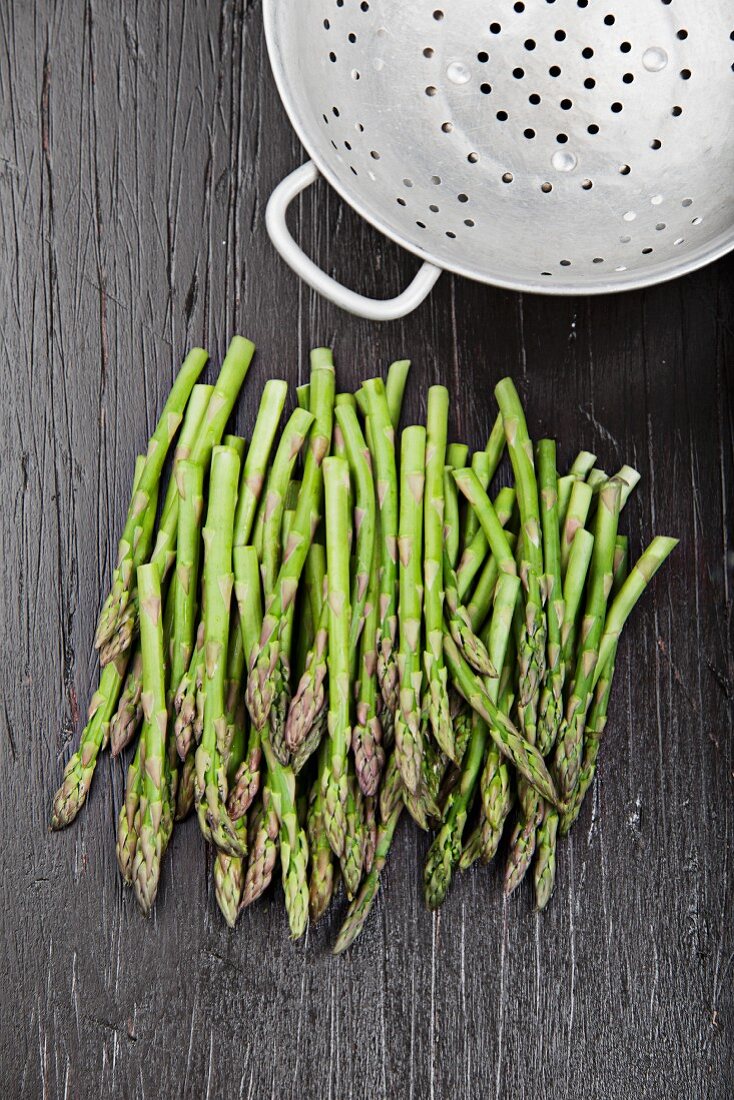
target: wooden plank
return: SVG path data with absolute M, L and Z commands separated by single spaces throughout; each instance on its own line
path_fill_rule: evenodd
M 733 691 L 731 505 L 734 476 L 734 264 L 731 260 L 652 291 L 591 300 L 520 296 L 444 276 L 427 303 L 411 318 L 380 327 L 340 313 L 299 284 L 271 249 L 263 225 L 264 202 L 279 179 L 304 159 L 270 79 L 258 3 L 112 5 L 86 0 L 15 0 L 0 7 L 0 160 L 2 457 L 0 771 L 2 786 L 0 903 L 4 945 L 5 1009 L 0 1027 L 0 1076 L 10 1097 L 414 1097 L 723 1097 L 734 1081 L 732 711 Z M 187 344 L 203 341 L 217 364 L 235 330 L 253 337 L 260 349 L 235 420 L 245 435 L 266 376 L 303 380 L 310 345 L 333 343 L 344 389 L 403 354 L 415 361 L 404 421 L 423 416 L 426 385 L 444 380 L 461 399 L 452 409 L 453 434 L 481 446 L 493 419 L 492 383 L 508 372 L 519 378 L 533 431 L 555 433 L 563 462 L 583 443 L 609 469 L 630 460 L 644 476 L 625 518 L 636 551 L 657 530 L 680 535 L 681 548 L 647 597 L 621 650 L 610 726 L 594 794 L 559 859 L 558 890 L 545 916 L 533 914 L 528 885 L 504 902 L 498 868 L 477 869 L 456 882 L 440 915 L 429 915 L 422 902 L 419 868 L 429 840 L 403 822 L 374 912 L 359 945 L 338 961 L 330 956 L 344 901 L 301 944 L 291 945 L 278 891 L 244 915 L 234 934 L 225 929 L 212 896 L 209 859 L 193 821 L 175 833 L 154 918 L 144 923 L 120 883 L 114 859 L 114 825 L 124 786 L 124 766 L 104 757 L 84 814 L 63 836 L 47 834 L 49 804 L 97 677 L 91 646 L 96 609 L 111 574 L 110 552 L 126 505 L 131 468 Z M 293 229 L 308 251 L 347 283 L 377 297 L 399 292 L 417 263 L 374 233 L 320 183 L 296 204 Z

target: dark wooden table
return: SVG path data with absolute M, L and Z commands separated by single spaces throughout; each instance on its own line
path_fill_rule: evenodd
M 262 220 L 270 189 L 304 157 L 281 108 L 268 68 L 259 3 L 116 3 L 112 0 L 8 0 L 0 6 L 0 135 L 2 408 L 2 601 L 0 743 L 3 961 L 0 1078 L 7 1098 L 282 1097 L 349 1098 L 726 1098 L 734 1088 L 734 803 L 732 797 L 732 589 L 734 263 L 730 259 L 670 285 L 601 300 L 525 297 L 446 277 L 415 316 L 381 327 L 340 314 L 299 284 L 271 249 Z M 360 943 L 343 959 L 329 955 L 344 903 L 298 944 L 290 944 L 278 894 L 245 913 L 234 933 L 226 929 L 212 897 L 210 861 L 193 820 L 175 833 L 154 918 L 145 924 L 116 872 L 113 835 L 124 782 L 123 764 L 103 758 L 84 814 L 63 836 L 47 833 L 50 798 L 75 741 L 97 673 L 91 650 L 92 630 L 126 503 L 132 465 L 187 345 L 204 343 L 217 363 L 234 331 L 252 336 L 260 348 L 236 423 L 246 433 L 263 379 L 274 373 L 302 381 L 311 344 L 333 344 L 345 389 L 403 354 L 415 362 L 408 412 L 420 416 L 427 384 L 444 380 L 457 396 L 453 429 L 476 446 L 484 441 L 493 413 L 491 384 L 507 372 L 519 379 L 534 431 L 557 434 L 564 462 L 583 443 L 610 469 L 629 459 L 644 475 L 625 517 L 636 551 L 655 532 L 677 533 L 682 545 L 645 600 L 621 648 L 609 733 L 594 794 L 560 855 L 556 894 L 545 916 L 534 915 L 528 885 L 503 902 L 498 869 L 480 869 L 457 880 L 440 915 L 430 916 L 422 901 L 419 870 L 428 839 L 403 822 L 375 910 Z M 379 297 L 399 291 L 417 265 L 318 186 L 299 203 L 294 229 L 309 251 L 345 281 Z

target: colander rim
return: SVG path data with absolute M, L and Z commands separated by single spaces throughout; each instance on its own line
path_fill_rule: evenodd
M 686 261 L 670 262 L 650 274 L 635 272 L 633 276 L 607 280 L 590 285 L 568 281 L 547 283 L 482 274 L 457 262 L 446 261 L 407 238 L 367 210 L 340 179 L 316 146 L 310 140 L 308 126 L 299 113 L 297 106 L 299 101 L 290 82 L 277 45 L 276 10 L 279 1 L 287 4 L 288 0 L 263 0 L 263 20 L 268 57 L 278 93 L 289 120 L 303 147 L 323 178 L 357 214 L 381 233 L 421 260 L 441 269 L 482 284 L 517 292 L 556 296 L 594 296 L 642 289 L 671 281 L 713 263 L 734 249 L 734 224 L 706 244 L 685 253 Z

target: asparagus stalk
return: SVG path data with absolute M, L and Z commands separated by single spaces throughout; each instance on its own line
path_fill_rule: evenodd
M 546 804 L 542 821 L 538 828 L 536 845 L 537 853 L 534 869 L 534 884 L 537 910 L 542 911 L 547 905 L 551 897 L 555 880 L 556 858 L 556 845 L 559 822 L 559 815 L 556 809 Z
M 558 795 L 541 755 L 518 731 L 509 719 L 498 709 L 489 696 L 482 681 L 472 670 L 461 654 L 452 638 L 444 636 L 444 649 L 447 665 L 455 685 L 467 702 L 489 725 L 490 735 L 502 753 L 510 759 L 519 773 L 526 778 L 542 797 L 556 805 L 558 801 Z
M 600 656 L 595 673 L 594 692 L 585 729 L 584 751 L 578 785 L 570 804 L 560 818 L 560 828 L 562 835 L 566 834 L 578 816 L 584 798 L 593 780 L 600 743 L 606 724 L 607 713 L 617 649 L 616 641 L 611 651 L 607 651 L 602 659 L 600 645 Z M 628 538 L 618 535 L 615 542 L 614 577 L 611 594 L 616 598 L 629 574 L 629 551 Z
M 489 548 L 496 561 L 499 572 L 517 574 L 515 559 L 506 531 L 495 509 L 473 470 L 469 468 L 453 469 L 453 477 L 457 486 L 476 513 L 487 540 Z
M 168 792 L 165 761 L 167 725 L 163 616 L 159 573 L 154 565 L 146 565 L 138 567 L 137 578 L 139 591 L 141 648 L 143 665 L 144 755 L 142 771 L 145 808 L 141 821 L 132 870 L 132 876 L 136 897 L 144 916 L 149 914 L 157 894 L 162 858 L 166 845 L 163 820 Z
M 464 601 L 479 570 L 485 565 L 489 548 L 487 538 L 480 525 L 473 538 L 462 554 L 459 564 L 456 570 L 458 584 L 459 598 Z M 513 514 L 516 498 L 515 490 L 511 487 L 505 487 L 499 492 L 494 502 L 494 508 L 502 527 L 506 527 Z M 472 508 L 471 515 L 477 516 Z
M 573 462 L 568 475 L 558 479 L 558 507 L 559 527 L 563 527 L 569 505 L 570 497 L 574 486 L 577 481 L 584 481 L 596 462 L 596 456 L 587 451 L 581 451 Z
M 594 545 L 594 536 L 587 530 L 578 530 L 574 538 L 563 583 L 564 607 L 564 618 L 561 635 L 563 664 L 568 668 L 574 652 L 577 618 L 583 596 Z
M 253 659 L 247 686 L 247 704 L 255 728 L 262 731 L 268 719 L 276 690 L 273 675 L 278 658 L 277 637 L 282 609 L 277 598 L 277 579 L 281 542 L 281 527 L 286 493 L 293 468 L 313 421 L 312 414 L 297 408 L 287 422 L 276 451 L 260 513 L 264 516 L 263 535 L 262 570 L 266 607 L 258 650 Z
M 475 632 L 470 614 L 460 601 L 458 593 L 458 583 L 455 571 L 451 567 L 447 555 L 444 555 L 444 567 L 443 571 L 446 618 L 449 632 L 471 667 L 484 676 L 493 676 L 495 672 L 485 646 L 481 639 Z
M 233 449 L 237 455 L 239 460 L 241 469 L 244 462 L 248 447 L 247 440 L 243 437 L 232 433 L 228 433 L 223 436 L 222 445 Z
M 567 570 L 569 558 L 576 533 L 585 527 L 589 513 L 593 495 L 591 486 L 586 481 L 575 481 L 571 491 L 565 518 L 562 529 L 561 544 L 561 571 L 564 578 Z
M 326 703 L 325 683 L 327 667 L 328 607 L 324 599 L 326 567 L 324 546 L 319 543 L 312 543 L 306 561 L 306 595 L 314 630 L 305 659 L 303 670 L 289 708 L 285 729 L 286 742 L 293 756 L 294 769 L 297 775 L 302 765 L 320 741 L 324 725 L 319 719 L 325 713 Z
M 310 403 L 310 383 L 306 383 L 296 387 L 297 403 L 299 408 L 309 411 Z
M 461 704 L 461 709 L 452 720 L 458 760 L 462 760 L 468 744 L 471 731 L 471 709 L 463 702 L 465 701 L 459 696 Z
M 565 717 L 559 730 L 554 761 L 556 774 L 563 800 L 569 802 L 577 786 L 583 746 L 584 727 L 604 623 L 607 600 L 612 584 L 615 542 L 619 512 L 621 483 L 613 478 L 600 487 L 589 586 L 574 679 L 567 705 Z
M 425 644 L 423 659 L 426 682 L 426 700 L 431 730 L 436 741 L 445 754 L 456 760 L 456 752 L 448 700 L 448 678 L 443 657 L 443 536 L 444 514 L 444 472 L 446 456 L 449 402 L 448 390 L 442 386 L 432 386 L 428 392 L 426 441 L 423 574 L 424 590 Z
M 457 489 L 452 474 L 456 466 L 449 458 L 466 458 L 463 453 L 466 449 L 456 444 L 452 444 L 447 447 L 447 460 L 444 470 L 444 551 L 452 567 L 456 567 L 459 555 L 460 529 L 459 503 Z
M 431 908 L 437 908 L 445 898 L 454 868 L 461 856 L 463 835 L 468 813 L 484 758 L 488 731 L 485 720 L 474 711 L 470 739 L 463 760 L 459 786 L 450 794 L 442 826 L 429 851 L 424 870 L 424 886 L 427 905 Z M 502 669 L 511 632 L 514 609 L 519 594 L 520 580 L 515 576 L 506 572 L 498 583 L 491 623 L 488 633 L 488 648 L 491 662 L 495 668 Z M 493 704 L 497 702 L 500 684 L 499 673 L 485 685 L 486 694 Z
M 481 816 L 479 824 L 465 845 L 460 861 L 460 867 L 465 870 L 479 857 L 485 865 L 494 858 L 503 832 L 504 826 L 513 804 L 513 790 L 511 780 L 511 767 L 494 742 L 488 745 L 486 758 L 480 781 L 481 807 Z M 510 641 L 507 650 L 498 707 L 505 716 L 509 715 L 514 698 L 512 690 L 511 665 L 510 658 L 514 661 L 514 645 Z
M 203 486 L 204 472 L 201 466 L 188 461 L 181 461 L 176 472 L 179 499 L 178 514 L 176 575 L 173 616 L 174 624 L 171 654 L 170 689 L 172 693 L 177 689 L 190 663 L 196 635 L 196 618 L 201 520 L 203 511 Z
M 234 514 L 239 473 L 239 458 L 232 449 L 218 446 L 213 452 L 208 510 L 203 535 L 205 551 L 203 575 L 204 629 L 204 707 L 202 740 L 196 752 L 195 799 L 200 825 L 205 837 L 233 856 L 244 854 L 241 840 L 226 810 L 227 790 L 226 765 L 221 753 L 227 736 L 225 689 L 231 596 L 233 584 L 232 546 Z
M 518 710 L 521 728 L 530 741 L 534 740 L 537 720 L 538 698 L 545 671 L 546 624 L 542 601 L 541 580 L 543 573 L 543 561 L 537 484 L 533 459 L 533 451 L 521 402 L 511 379 L 506 378 L 495 387 L 495 393 L 503 418 L 506 439 L 515 478 L 521 526 L 520 550 L 521 556 L 520 574 L 525 592 L 525 615 L 524 630 L 518 645 L 519 678 L 518 689 Z
M 76 817 L 86 800 L 100 750 L 104 748 L 108 740 L 109 724 L 115 709 L 123 684 L 128 661 L 128 654 L 123 654 L 103 669 L 97 690 L 91 700 L 87 716 L 87 723 L 81 735 L 79 748 L 72 756 L 65 767 L 61 786 L 54 796 L 51 821 L 51 829 L 57 830 L 68 826 Z
M 394 752 L 392 752 L 388 759 L 382 784 L 380 788 L 379 799 L 380 820 L 386 823 L 397 803 L 403 804 L 403 798 L 404 788 Z
M 102 669 L 97 690 L 90 703 L 87 716 L 87 723 L 81 734 L 79 748 L 71 757 L 64 769 L 62 784 L 54 796 L 52 808 L 51 829 L 57 830 L 67 826 L 74 820 L 85 802 L 94 773 L 99 752 L 106 746 L 110 733 L 110 724 L 123 688 L 130 654 L 127 649 Z M 146 552 L 144 543 L 151 533 L 151 517 L 155 511 L 155 499 L 152 499 L 141 524 L 136 546 Z M 135 465 L 132 494 L 134 498 L 145 464 L 145 458 L 138 455 Z M 134 686 L 131 682 L 129 699 L 133 694 Z
M 142 655 L 138 644 L 134 650 L 129 664 L 124 686 L 120 695 L 116 711 L 110 723 L 109 734 L 111 753 L 116 756 L 132 741 L 142 718 Z
M 100 665 L 103 667 L 130 648 L 138 628 L 138 586 L 134 583 L 128 604 L 119 617 L 114 635 L 99 647 Z M 140 524 L 135 533 L 135 542 L 132 559 L 133 571 L 149 558 L 155 525 L 159 487 L 157 483 L 149 496 L 148 506 Z M 138 466 L 141 460 L 140 455 L 136 462 L 136 477 L 143 472 L 145 466 Z
M 242 646 L 247 669 L 251 668 L 256 654 L 262 625 L 262 602 L 259 566 L 256 549 L 251 546 L 236 546 L 233 551 L 234 585 L 239 614 L 239 621 L 242 637 Z M 236 771 L 229 796 L 228 807 L 231 819 L 236 821 L 243 817 L 258 792 L 260 781 L 261 745 L 260 731 L 252 724 L 248 743 L 244 758 Z
M 350 652 L 356 655 L 361 634 L 364 627 L 368 586 L 373 566 L 373 554 L 375 543 L 376 521 L 375 493 L 371 465 L 371 457 L 355 411 L 352 407 L 342 404 L 336 408 L 335 416 L 343 437 L 348 463 L 355 487 L 354 528 L 356 539 L 355 572 L 352 589 L 352 614 L 349 643 Z
M 134 758 L 127 770 L 125 797 L 119 813 L 116 837 L 116 857 L 125 885 L 131 885 L 133 880 L 132 870 L 137 846 L 139 821 L 139 807 L 142 791 L 143 738 L 140 737 Z
M 243 891 L 246 868 L 244 858 L 239 855 L 232 855 L 218 848 L 215 858 L 213 872 L 216 899 L 225 920 L 230 927 L 234 927 L 239 911 Z M 246 749 L 246 707 L 244 701 L 238 690 L 229 706 L 227 718 L 232 728 L 231 748 L 227 768 L 227 778 L 229 788 L 233 784 L 236 774 L 243 762 Z M 238 836 L 242 850 L 247 848 L 247 822 L 244 816 L 234 822 L 234 829 Z
M 187 758 L 191 751 L 195 741 L 199 742 L 203 717 L 204 640 L 204 622 L 200 621 L 197 628 L 195 646 L 187 669 L 181 678 L 173 700 L 173 705 L 176 716 L 174 722 L 174 731 L 179 757 L 183 760 Z
M 242 467 L 234 524 L 233 543 L 235 547 L 247 545 L 250 538 L 258 505 L 260 501 L 265 482 L 267 466 L 278 426 L 286 399 L 288 387 L 286 381 L 271 378 L 264 386 L 248 452 Z
M 213 875 L 216 899 L 220 910 L 228 926 L 234 928 L 239 912 L 244 887 L 245 871 L 244 861 L 242 857 L 230 855 L 218 849 L 214 860 Z
M 249 855 L 240 908 L 245 908 L 262 895 L 271 883 L 278 857 L 279 841 L 279 826 L 278 817 L 274 807 L 269 782 L 263 786 L 262 799 L 254 815 L 253 833 L 249 848 Z
M 177 439 L 172 466 L 161 511 L 162 516 L 167 514 L 178 493 L 176 476 L 180 462 L 189 460 L 194 446 L 202 428 L 214 389 L 213 385 L 197 383 L 193 388 L 187 404 L 182 425 Z
M 499 568 L 495 556 L 490 554 L 485 563 L 473 592 L 466 606 L 466 610 L 473 632 L 480 634 L 490 610 L 499 574 Z M 511 551 L 516 549 L 516 536 L 510 532 L 507 532 L 507 541 Z
M 612 660 L 621 631 L 635 605 L 659 568 L 677 545 L 679 540 L 663 536 L 656 536 L 635 564 L 613 600 L 605 621 L 599 648 L 599 657 L 591 684 L 596 685 L 605 668 Z
M 469 450 L 468 446 L 462 443 L 451 442 L 447 445 L 446 460 L 446 465 L 453 469 L 465 468 L 469 454 Z M 457 529 L 456 536 L 458 553 L 458 543 L 459 537 L 458 524 L 457 520 Z
M 491 473 L 490 466 L 490 457 L 486 451 L 477 451 L 472 454 L 470 465 L 483 489 L 487 491 L 489 486 Z M 478 517 L 471 507 L 467 506 L 465 513 L 461 543 L 464 551 L 469 547 L 480 528 Z
M 403 401 L 404 393 L 411 364 L 411 360 L 399 360 L 392 363 L 388 368 L 385 384 L 385 392 L 391 422 L 394 430 L 397 431 L 399 424 Z
M 152 498 L 156 494 L 167 452 L 183 418 L 183 412 L 195 383 L 207 360 L 209 354 L 201 348 L 194 348 L 187 356 L 172 387 L 148 446 L 146 461 L 130 503 L 124 528 L 118 544 L 117 559 L 113 575 L 111 590 L 102 607 L 95 636 L 95 645 L 97 649 L 112 638 L 120 618 L 128 604 L 135 581 L 136 565 L 134 558 L 138 531 Z
M 378 567 L 379 557 L 379 547 L 376 539 L 374 547 L 367 594 L 365 623 L 360 640 L 359 672 L 352 744 L 358 781 L 364 796 L 376 795 L 385 762 L 382 725 L 378 711 L 377 663 L 376 643 L 379 611 L 378 603 L 379 589 Z
M 308 920 L 309 899 L 307 874 L 308 860 L 308 844 L 306 834 L 299 821 L 296 801 L 295 778 L 292 769 L 282 765 L 275 755 L 270 740 L 266 737 L 263 741 L 263 749 L 268 771 L 268 784 L 273 806 L 279 825 L 279 841 L 282 881 L 291 935 L 295 939 L 304 934 Z
M 320 615 L 313 644 L 306 658 L 306 666 L 290 705 L 285 727 L 285 739 L 290 752 L 294 754 L 305 744 L 318 718 L 324 710 L 326 697 L 325 685 L 327 669 L 329 606 L 324 602 Z
M 587 482 L 592 489 L 592 495 L 597 496 L 602 486 L 609 480 L 609 476 L 603 469 L 595 467 L 587 474 Z
M 329 619 L 328 636 L 329 710 L 328 714 L 329 760 L 323 776 L 322 787 L 324 802 L 323 811 L 326 830 L 334 854 L 339 858 L 343 855 L 347 828 L 346 813 L 348 792 L 347 755 L 351 740 L 349 631 L 350 623 L 349 546 L 349 470 L 345 460 L 334 457 L 325 460 L 323 466 L 324 476 Z
M 400 512 L 398 546 L 400 563 L 399 578 L 399 706 L 395 715 L 395 749 L 398 767 L 408 793 L 417 794 L 420 782 L 423 745 L 420 717 L 422 679 L 420 656 L 422 605 L 422 536 L 425 469 L 426 430 L 416 425 L 405 429 L 402 433 L 400 475 Z
M 377 840 L 377 830 L 378 826 L 377 815 L 377 800 L 375 796 L 365 796 L 363 804 L 363 834 L 364 838 L 363 849 L 363 868 L 364 874 L 369 874 L 374 862 Z
M 557 509 L 558 500 L 557 489 L 556 446 L 554 441 L 545 439 L 539 442 L 537 448 L 541 523 L 543 543 L 544 583 L 547 629 L 546 672 L 539 703 L 538 746 L 543 755 L 547 755 L 555 741 L 556 732 L 563 713 L 563 689 L 565 678 L 565 666 L 562 659 L 561 638 L 564 610 L 561 567 L 561 549 Z
M 335 880 L 335 864 L 324 821 L 322 786 L 329 759 L 328 742 L 323 742 L 320 751 L 318 773 L 311 788 L 309 808 L 307 819 L 307 830 L 311 865 L 309 884 L 309 916 L 312 923 L 316 923 L 326 911 L 333 895 Z
M 506 446 L 505 432 L 502 414 L 501 412 L 497 415 L 489 436 L 485 451 L 488 456 L 489 468 L 489 476 L 488 485 L 490 484 L 501 461 Z
M 191 449 L 190 460 L 208 470 L 214 448 L 219 444 L 238 395 L 248 371 L 255 349 L 251 341 L 236 335 L 231 341 L 210 399 L 202 424 Z M 175 559 L 178 510 L 178 498 L 177 493 L 169 507 L 162 515 L 151 560 L 158 568 L 162 578 L 167 575 Z
M 402 809 L 402 803 L 398 802 L 386 820 L 382 822 L 378 828 L 378 836 L 373 865 L 371 870 L 364 880 L 357 896 L 351 903 L 333 950 L 336 955 L 343 953 L 361 933 L 372 906 L 379 887 L 381 873 L 385 865 L 394 834 Z
M 222 437 L 226 423 L 245 377 L 254 353 L 254 345 L 241 337 L 234 337 L 230 345 L 190 452 L 190 460 L 206 469 L 209 465 L 213 448 Z M 175 561 L 178 512 L 178 492 L 170 494 L 170 502 L 162 514 L 150 561 L 158 568 L 162 582 Z M 121 623 L 116 633 L 121 636 L 110 641 L 119 650 L 125 649 L 134 633 L 137 621 L 137 608 L 133 608 L 126 621 Z
M 398 525 L 398 489 L 395 450 L 395 431 L 391 419 L 383 382 L 378 377 L 365 382 L 362 389 L 368 412 L 370 428 L 370 443 L 380 521 L 380 615 L 377 636 L 377 671 L 379 684 L 387 713 L 393 715 L 397 711 L 399 700 L 399 676 L 396 657 L 397 623 L 396 595 L 398 576 L 397 549 Z
M 348 899 L 352 900 L 358 891 L 363 869 L 364 842 L 363 798 L 350 762 L 348 778 L 346 810 L 346 828 L 344 850 L 340 861 L 342 874 Z

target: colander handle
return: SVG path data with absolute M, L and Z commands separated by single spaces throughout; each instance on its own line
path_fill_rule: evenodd
M 273 245 L 285 261 L 300 278 L 320 294 L 338 306 L 356 315 L 370 320 L 383 321 L 403 317 L 418 307 L 430 292 L 441 273 L 441 268 L 427 262 L 423 264 L 413 280 L 402 293 L 391 299 L 377 300 L 359 294 L 345 287 L 323 271 L 305 254 L 294 240 L 287 227 L 286 216 L 288 206 L 303 190 L 318 179 L 318 171 L 313 162 L 308 161 L 283 180 L 272 193 L 266 208 L 266 226 Z

